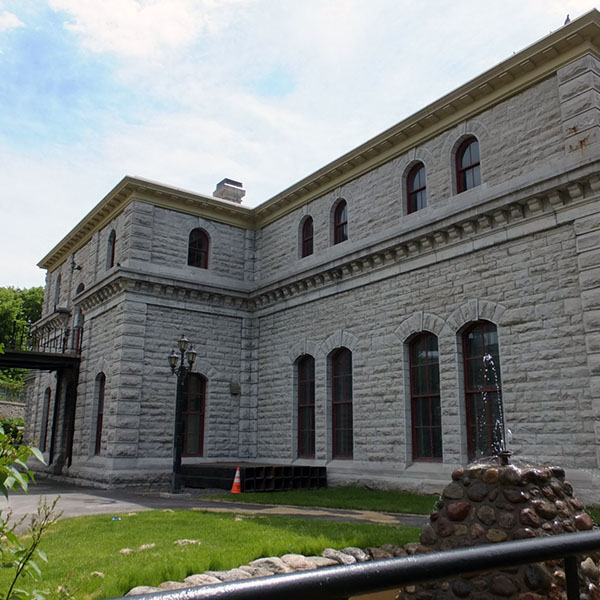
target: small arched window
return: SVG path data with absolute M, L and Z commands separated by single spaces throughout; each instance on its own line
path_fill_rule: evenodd
M 104 406 L 105 387 L 106 379 L 104 373 L 99 373 L 96 378 L 95 392 L 96 396 L 96 420 L 95 445 L 94 454 L 98 456 L 101 452 Z
M 85 290 L 85 284 L 83 283 L 79 283 L 76 289 L 76 295 L 77 295 L 81 293 Z
M 436 336 L 430 333 L 422 333 L 413 339 L 409 345 L 411 406 L 412 441 L 413 461 L 440 461 L 442 457 L 442 447 L 440 393 L 439 358 L 438 341 Z
M 297 360 L 297 383 L 298 405 L 298 457 L 303 458 L 314 458 L 315 454 L 315 379 L 314 358 L 309 355 L 304 355 Z
M 353 437 L 352 376 L 352 352 L 346 348 L 340 348 L 331 355 L 331 386 L 332 408 L 332 434 L 333 448 L 332 454 L 334 459 L 351 459 L 353 455 Z
M 333 223 L 333 239 L 335 245 L 348 239 L 348 220 L 347 203 L 344 199 L 340 200 L 335 208 Z
M 407 179 L 407 213 L 409 214 L 424 208 L 426 205 L 427 200 L 426 191 L 426 176 L 425 165 L 422 163 L 418 163 L 410 169 Z
M 206 269 L 208 268 L 209 244 L 209 238 L 207 234 L 203 229 L 197 228 L 190 231 L 188 249 L 188 265 L 191 266 Z
M 302 258 L 313 254 L 313 221 L 312 217 L 308 216 L 304 220 L 301 227 L 301 256 Z
M 498 339 L 496 326 L 491 322 L 479 321 L 467 328 L 462 336 L 462 344 L 464 368 L 464 382 L 467 420 L 467 443 L 469 460 L 496 455 L 503 449 L 504 421 L 502 397 Z
M 107 260 L 106 265 L 107 269 L 111 268 L 115 265 L 116 245 L 116 233 L 114 229 L 112 229 L 109 235 L 107 246 Z
M 479 142 L 473 135 L 464 140 L 460 145 L 456 154 L 456 170 L 457 192 L 460 193 L 478 186 L 481 184 Z

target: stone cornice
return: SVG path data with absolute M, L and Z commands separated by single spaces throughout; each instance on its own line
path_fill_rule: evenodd
M 600 194 L 600 179 L 595 164 L 573 169 L 569 174 L 569 183 L 564 183 L 566 178 L 559 176 L 531 186 L 530 191 L 509 192 L 499 197 L 491 197 L 475 208 L 470 207 L 411 231 L 393 235 L 369 247 L 358 248 L 337 259 L 333 259 L 306 271 L 266 285 L 260 284 L 249 294 L 239 290 L 212 287 L 199 283 L 194 284 L 121 268 L 82 295 L 79 304 L 86 313 L 105 304 L 120 293 L 127 293 L 200 306 L 205 304 L 227 310 L 257 311 L 275 309 L 289 302 L 304 301 L 313 297 L 313 293 L 335 293 L 339 290 L 361 285 L 365 282 L 396 275 L 453 257 L 457 253 L 466 253 L 498 243 L 498 233 L 504 242 L 525 235 L 535 229 L 541 230 L 571 220 L 570 209 L 597 199 Z
M 312 291 L 323 292 L 346 282 L 352 287 L 365 277 L 372 282 L 381 273 L 393 268 L 389 275 L 395 275 L 451 258 L 459 245 L 463 246 L 462 253 L 469 252 L 498 243 L 497 234 L 502 232 L 504 241 L 525 235 L 523 226 L 534 228 L 539 221 L 539 228 L 543 229 L 569 220 L 568 212 L 571 207 L 597 198 L 600 193 L 600 175 L 587 172 L 578 173 L 575 169 L 572 175 L 575 179 L 567 184 L 558 182 L 556 177 L 545 184 L 532 186 L 528 193 L 509 193 L 499 198 L 494 198 L 475 209 L 468 209 L 400 235 L 392 235 L 386 240 L 367 248 L 360 249 L 301 274 L 255 289 L 249 305 L 250 309 L 265 309 Z
M 252 227 L 252 210 L 248 208 L 232 202 L 168 186 L 152 181 L 129 176 L 125 176 L 100 202 L 97 206 L 76 225 L 38 264 L 41 268 L 53 270 L 64 261 L 69 254 L 75 252 L 90 240 L 94 234 L 116 218 L 131 202 L 138 200 L 168 209 L 199 216 L 240 227 Z
M 561 67 L 586 54 L 600 57 L 600 12 L 594 9 L 509 58 L 430 105 L 305 178 L 253 209 L 230 202 L 168 186 L 140 178 L 126 177 L 64 238 L 37 265 L 53 271 L 70 254 L 83 246 L 94 234 L 122 212 L 127 205 L 136 198 L 165 208 L 203 217 L 238 227 L 253 229 L 263 227 L 320 196 L 331 191 L 434 137 L 442 132 L 508 98 L 554 73 Z

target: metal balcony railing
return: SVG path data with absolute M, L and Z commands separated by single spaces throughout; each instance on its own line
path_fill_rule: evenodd
M 560 558 L 564 559 L 568 600 L 579 600 L 578 561 L 575 555 L 600 550 L 600 530 L 476 546 L 442 552 L 323 569 L 312 571 L 218 584 L 201 587 L 139 595 L 134 597 L 138 600 L 304 600 L 341 600 L 354 596 L 398 588 L 406 585 L 465 574 L 502 568 Z
M 10 327 L 0 330 L 0 343 L 6 351 L 18 351 L 73 355 L 78 357 L 81 351 L 82 327 L 71 327 L 56 328 L 47 330 L 39 329 L 32 331 L 30 323 L 23 323 L 14 321 Z

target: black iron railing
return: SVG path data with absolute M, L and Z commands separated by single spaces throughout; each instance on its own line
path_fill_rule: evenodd
M 47 329 L 39 329 L 32 331 L 30 323 L 15 322 L 10 326 L 0 331 L 0 343 L 5 351 L 25 351 L 58 354 L 68 354 L 77 356 L 81 353 L 82 333 L 82 327 L 70 327 Z
M 493 569 L 497 569 L 554 559 L 564 559 L 568 600 L 579 600 L 578 561 L 576 555 L 600 549 L 600 531 L 588 531 L 486 545 L 448 551 L 323 569 L 312 571 L 211 585 L 202 587 L 138 595 L 136 600 L 306 600 L 339 600 L 359 595 L 392 589 L 411 584 Z

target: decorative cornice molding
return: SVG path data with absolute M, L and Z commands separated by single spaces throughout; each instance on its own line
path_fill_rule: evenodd
M 113 188 L 93 210 L 38 263 L 40 267 L 52 271 L 70 254 L 76 251 L 89 241 L 93 235 L 121 213 L 135 198 L 168 209 L 199 216 L 246 229 L 254 229 L 266 226 L 294 210 L 354 179 L 504 100 L 554 73 L 561 67 L 586 54 L 591 54 L 600 58 L 600 12 L 594 9 L 528 47 L 389 129 L 303 179 L 254 209 L 250 209 L 235 203 L 141 179 L 127 176 Z

